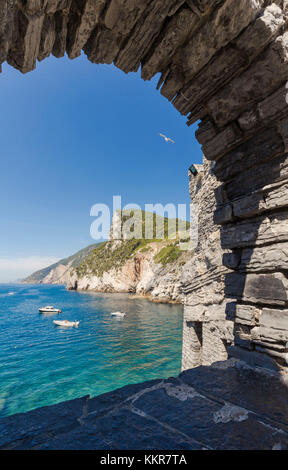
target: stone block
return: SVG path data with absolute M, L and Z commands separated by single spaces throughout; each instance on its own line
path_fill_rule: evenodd
M 280 242 L 288 242 L 288 232 L 287 228 L 288 220 L 288 214 L 286 210 L 282 212 L 275 212 L 264 217 L 259 217 L 241 221 L 237 223 L 224 225 L 221 229 L 221 245 L 223 249 L 229 249 L 242 248 L 248 246 L 252 246 L 265 245 Z
M 268 308 L 264 308 L 260 317 L 260 327 L 262 326 L 268 328 L 283 330 L 287 331 L 288 334 L 288 310 L 281 310 Z
M 236 346 L 229 346 L 228 349 L 228 358 L 236 358 L 247 363 L 248 364 L 253 367 L 258 367 L 270 370 L 275 372 L 279 371 L 279 366 L 276 361 L 272 359 L 269 355 L 256 351 L 251 352 L 240 347 Z
M 227 274 L 225 281 L 225 293 L 228 298 L 234 298 L 254 304 L 271 305 L 277 305 L 284 306 L 288 304 L 287 294 L 288 286 L 288 281 L 285 275 L 281 273 L 261 274 L 249 274 L 245 275 L 236 272 Z
M 251 248 L 246 248 L 242 250 L 241 259 L 237 267 L 240 271 L 247 272 L 263 272 L 288 271 L 288 245 L 287 241 L 282 243 L 275 243 L 271 245 L 267 246 Z
M 283 35 L 278 37 L 267 49 L 264 54 L 245 71 L 239 76 L 235 78 L 222 90 L 208 102 L 207 107 L 208 114 L 212 116 L 218 126 L 223 127 L 236 119 L 245 111 L 252 108 L 257 102 L 262 100 L 268 95 L 276 91 L 283 83 L 287 79 L 288 61 L 287 49 L 288 41 L 288 33 L 285 32 Z
M 261 314 L 261 309 L 259 309 L 253 306 L 249 305 L 241 304 L 237 304 L 236 309 L 235 323 L 239 323 L 243 325 L 254 326 L 258 323 L 260 314 Z
M 79 418 L 83 415 L 89 396 L 61 403 L 51 406 L 42 407 L 27 413 L 20 413 L 0 420 L 0 448 L 8 449 L 12 448 L 23 449 L 27 449 L 44 443 L 48 440 L 52 433 L 66 433 L 80 426 Z

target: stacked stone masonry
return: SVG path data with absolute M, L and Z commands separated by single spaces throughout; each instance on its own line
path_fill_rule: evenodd
M 288 314 L 288 155 L 288 106 L 286 101 L 288 72 L 288 0 L 20 0 L 1 0 L 0 17 L 0 64 L 6 61 L 23 73 L 33 70 L 38 62 L 51 55 L 62 57 L 66 52 L 71 59 L 80 56 L 82 49 L 92 63 L 113 63 L 126 73 L 141 69 L 142 79 L 147 80 L 160 73 L 158 88 L 180 113 L 188 116 L 188 126 L 200 120 L 197 136 L 206 158 L 203 168 L 195 179 L 191 176 L 191 196 L 200 206 L 200 241 L 193 263 L 184 275 L 182 284 L 185 297 L 183 368 L 214 362 L 232 355 L 261 366 L 287 370 Z

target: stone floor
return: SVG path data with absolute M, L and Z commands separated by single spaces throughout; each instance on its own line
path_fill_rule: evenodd
M 238 360 L 231 360 L 208 367 L 201 367 L 183 372 L 179 377 L 165 380 L 156 380 L 126 387 L 92 398 L 88 396 L 47 407 L 40 408 L 27 413 L 14 415 L 0 420 L 0 449 L 71 449 L 132 450 L 136 449 L 153 450 L 222 449 L 288 449 L 288 390 L 284 382 L 272 374 L 253 369 Z

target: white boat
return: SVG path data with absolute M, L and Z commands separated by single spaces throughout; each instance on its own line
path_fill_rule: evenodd
M 111 315 L 113 316 L 122 317 L 122 318 L 127 314 L 124 312 L 120 312 L 120 311 L 118 312 L 112 312 Z
M 62 320 L 56 321 L 58 320 L 53 320 L 53 323 L 58 326 L 71 327 L 78 327 L 78 326 L 80 322 L 78 321 L 70 322 L 72 321 L 64 320 L 60 321 Z
M 7 293 L 9 294 L 7 295 L 11 296 L 15 294 L 15 292 L 11 292 L 13 291 Z
M 54 306 L 45 306 L 47 307 L 43 307 L 39 309 L 39 313 L 61 313 L 61 310 L 53 307 Z

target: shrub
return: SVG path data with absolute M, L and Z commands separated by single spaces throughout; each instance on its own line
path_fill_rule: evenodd
M 170 244 L 167 246 L 162 248 L 154 257 L 154 261 L 165 266 L 170 263 L 177 261 L 179 259 L 183 252 L 182 252 L 177 244 Z

